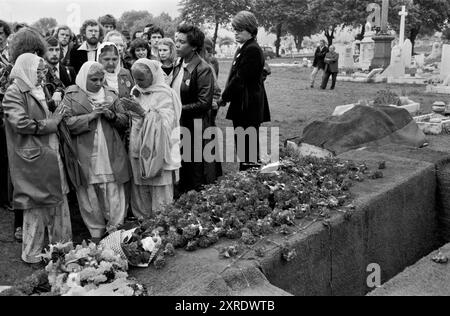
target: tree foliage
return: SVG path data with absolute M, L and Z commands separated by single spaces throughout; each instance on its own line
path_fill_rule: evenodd
M 52 18 L 45 17 L 40 19 L 31 25 L 33 27 L 40 31 L 42 35 L 46 36 L 51 34 L 53 29 L 57 27 L 58 23 L 56 19 Z
M 213 40 L 214 45 L 216 44 L 218 35 L 218 30 L 221 25 L 225 25 L 229 23 L 234 15 L 243 10 L 251 10 L 254 0 L 230 0 L 226 1 L 208 0 L 180 0 L 181 12 L 181 16 L 182 20 L 197 25 L 208 23 L 215 25 L 215 30 Z
M 410 39 L 414 46 L 416 38 L 421 34 L 424 35 L 430 35 L 438 31 L 444 31 L 447 22 L 450 18 L 450 1 L 446 0 L 391 0 L 389 19 L 392 28 L 398 32 L 400 27 L 400 18 L 399 13 L 403 5 L 405 5 L 409 15 L 406 18 L 406 24 L 405 37 Z

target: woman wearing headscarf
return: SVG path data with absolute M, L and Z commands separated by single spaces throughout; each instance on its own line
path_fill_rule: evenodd
M 65 108 L 61 106 L 51 113 L 47 105 L 45 96 L 42 86 L 46 73 L 45 61 L 35 54 L 25 53 L 18 58 L 11 73 L 14 83 L 8 88 L 3 101 L 3 106 L 5 114 L 5 122 L 11 177 L 14 186 L 13 201 L 13 209 L 24 210 L 23 242 L 22 249 L 22 261 L 32 264 L 41 262 L 39 256 L 44 248 L 45 230 L 47 228 L 50 243 L 69 241 L 72 237 L 69 208 L 66 195 L 69 191 L 63 164 L 59 151 L 60 146 L 57 134 L 58 128 L 65 114 Z
M 189 135 L 183 135 L 183 151 L 189 151 L 183 153 L 183 158 L 182 167 L 180 171 L 180 193 L 184 193 L 192 190 L 201 190 L 204 186 L 215 182 L 220 175 L 218 166 L 219 162 L 207 162 L 203 154 L 204 148 L 211 142 L 202 138 L 205 130 L 211 127 L 211 114 L 214 91 L 214 77 L 212 67 L 203 60 L 199 55 L 204 45 L 205 35 L 199 28 L 191 25 L 183 24 L 178 29 L 176 40 L 177 53 L 180 58 L 174 70 L 172 87 L 180 97 L 182 104 L 182 108 L 181 125 L 184 131 L 189 131 Z M 201 139 L 194 140 L 199 136 Z
M 115 227 L 123 223 L 126 213 L 126 202 L 124 184 L 130 180 L 128 160 L 124 145 L 118 133 L 128 127 L 128 117 L 124 113 L 116 92 L 112 88 L 103 86 L 105 74 L 103 66 L 96 62 L 87 62 L 82 67 L 76 79 L 76 85 L 72 86 L 67 89 L 63 104 L 68 108 L 66 122 L 71 132 L 83 173 L 87 179 L 87 183 L 77 188 L 77 195 L 82 217 L 95 242 L 104 235 L 108 227 Z
M 119 65 L 121 59 L 119 50 L 115 44 L 111 42 L 105 42 L 100 45 L 97 52 L 97 61 L 104 66 L 106 72 L 105 73 L 106 85 L 111 88 L 117 93 L 120 98 L 130 96 L 130 92 L 134 85 L 133 79 L 129 71 Z
M 182 106 L 178 96 L 165 82 L 164 74 L 159 62 L 146 59 L 140 59 L 133 64 L 132 71 L 136 84 L 132 92 L 134 100 L 122 99 L 123 105 L 132 113 L 132 123 L 129 152 L 133 174 L 131 204 L 134 215 L 139 218 L 152 216 L 152 212 L 173 202 L 174 182 L 178 181 L 178 171 L 181 167 L 180 140 L 180 121 Z

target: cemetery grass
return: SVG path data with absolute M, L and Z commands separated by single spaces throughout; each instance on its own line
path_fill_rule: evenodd
M 325 90 L 319 90 L 320 80 L 318 76 L 315 89 L 310 88 L 309 76 L 311 69 L 293 67 L 272 67 L 272 75 L 267 79 L 266 87 L 272 115 L 272 122 L 263 125 L 269 127 L 278 127 L 280 131 L 281 143 L 290 138 L 301 136 L 304 128 L 313 121 L 323 119 L 331 115 L 336 106 L 353 103 L 363 99 L 369 100 L 373 99 L 378 91 L 389 87 L 399 94 L 403 93 L 411 97 L 414 101 L 420 102 L 425 113 L 429 111 L 434 101 L 450 101 L 450 97 L 439 95 L 425 95 L 425 86 L 401 86 L 382 84 L 338 83 L 335 91 Z M 22 263 L 20 258 L 21 252 L 21 245 L 13 240 L 13 214 L 0 209 L 0 269 L 0 285 L 11 285 L 15 282 L 33 273 L 33 268 Z M 442 136 L 428 137 L 431 149 L 450 152 L 450 136 Z M 221 87 L 224 87 L 232 61 L 220 61 L 221 70 L 219 79 Z M 219 113 L 217 122 L 218 126 L 224 129 L 232 126 L 231 122 L 225 119 L 227 109 L 222 108 Z M 224 173 L 236 172 L 239 166 L 235 163 L 227 163 L 223 165 Z M 269 64 L 280 63 L 293 63 L 292 59 L 271 60 Z M 77 234 L 78 227 L 74 227 L 74 233 Z

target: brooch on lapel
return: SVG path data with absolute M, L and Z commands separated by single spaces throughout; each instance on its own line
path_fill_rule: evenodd
M 141 95 L 140 91 L 139 91 L 136 89 L 134 89 L 132 93 L 132 94 L 135 98 L 139 98 Z
M 186 80 L 185 84 L 187 84 L 185 85 L 189 87 L 191 82 L 191 81 L 189 78 L 188 80 Z
M 132 82 L 128 81 L 127 80 L 126 85 L 129 89 L 131 87 L 131 83 Z

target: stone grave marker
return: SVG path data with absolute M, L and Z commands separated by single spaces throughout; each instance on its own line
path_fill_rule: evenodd
M 446 45 L 443 45 L 442 54 L 441 64 L 440 73 L 441 80 L 445 80 L 450 74 L 450 45 Z

